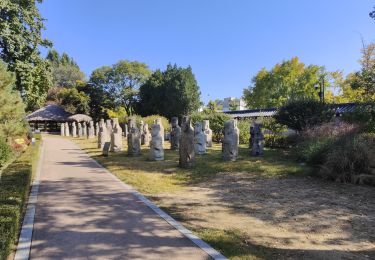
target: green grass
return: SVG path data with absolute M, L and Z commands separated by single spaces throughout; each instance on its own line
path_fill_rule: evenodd
M 20 229 L 20 225 L 24 211 L 26 201 L 30 188 L 33 172 L 35 172 L 37 159 L 39 152 L 39 143 L 34 146 L 30 146 L 13 162 L 5 169 L 3 170 L 0 182 L 0 260 L 6 259 L 13 248 L 18 236 Z

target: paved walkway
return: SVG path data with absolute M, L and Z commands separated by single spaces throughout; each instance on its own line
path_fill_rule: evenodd
M 35 220 L 30 259 L 209 259 L 208 255 L 164 220 L 100 167 L 71 141 L 59 138 L 44 138 L 45 150 Z

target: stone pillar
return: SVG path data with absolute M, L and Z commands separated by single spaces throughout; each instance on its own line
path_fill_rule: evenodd
M 172 117 L 171 122 L 172 130 L 171 128 L 170 136 L 171 150 L 177 150 L 179 149 L 179 145 L 181 134 L 181 129 L 178 124 L 178 117 Z
M 136 119 L 133 117 L 131 117 L 128 121 L 128 128 L 129 132 L 127 137 L 128 147 L 128 155 L 133 156 L 139 156 L 141 153 L 141 134 L 139 129 L 137 128 L 136 123 Z
M 82 137 L 82 126 L 80 122 L 77 122 L 78 129 L 77 132 L 78 137 Z
M 164 128 L 162 124 L 161 118 L 157 118 L 154 122 L 155 124 L 159 124 L 161 129 L 163 140 L 163 144 L 164 142 L 164 136 L 165 138 Z
M 127 137 L 128 133 L 128 126 L 126 123 L 124 126 L 124 137 Z
M 250 141 L 251 155 L 254 156 L 261 156 L 263 155 L 264 141 L 264 136 L 261 129 L 262 126 L 263 125 L 254 123 L 253 126 L 250 127 Z
M 149 156 L 148 156 L 150 160 L 156 160 L 156 161 L 160 160 L 164 160 L 164 156 L 163 139 L 162 132 L 161 128 L 159 124 L 153 124 L 152 127 L 151 136 L 152 136 L 149 154 Z
M 206 137 L 206 147 L 212 147 L 212 131 L 209 126 L 209 120 L 204 120 L 203 123 L 203 131 Z
M 180 142 L 179 153 L 179 166 L 183 168 L 187 168 L 194 167 L 196 163 L 195 157 L 194 144 L 194 130 L 192 126 L 191 125 L 191 121 L 189 117 L 188 116 L 184 116 L 182 121 L 181 132 Z
M 104 119 L 100 119 L 99 124 L 98 142 L 98 148 L 99 148 L 103 149 L 105 142 L 107 142 L 109 138 L 108 137 L 107 129 L 105 124 Z
M 142 136 L 144 145 L 149 146 L 150 146 L 151 136 L 151 134 L 148 127 L 148 124 L 147 123 L 143 125 L 143 131 Z
M 77 130 L 76 123 L 74 120 L 72 123 L 72 135 L 73 137 L 77 137 Z
M 61 123 L 60 126 L 60 132 L 61 136 L 65 136 L 65 123 Z
M 87 124 L 84 120 L 84 122 L 82 122 L 82 136 L 86 138 L 87 138 Z
M 95 138 L 95 133 L 94 122 L 92 121 L 89 122 L 88 134 L 88 138 L 90 139 Z
M 141 121 L 140 120 L 139 129 L 141 133 L 141 145 L 144 145 L 144 123 L 145 122 Z
M 206 138 L 204 132 L 203 134 L 202 124 L 199 122 L 198 121 L 195 125 L 194 132 L 194 144 L 195 154 L 200 155 L 202 155 L 206 153 Z
M 239 135 L 239 130 L 237 127 L 237 121 L 235 120 L 230 120 L 226 122 L 225 121 L 224 130 L 224 138 L 222 142 L 222 159 L 228 161 L 234 161 L 237 159 L 238 155 Z
M 70 131 L 68 122 L 66 122 L 65 125 L 65 136 L 69 136 L 68 137 L 70 136 Z
M 118 118 L 112 118 L 113 126 L 111 137 L 111 143 L 110 150 L 113 152 L 118 152 L 122 150 L 122 130 L 118 122 Z
M 111 119 L 107 119 L 106 122 L 106 126 L 108 135 L 111 136 L 113 127 L 112 125 L 112 121 Z
M 99 130 L 99 124 L 97 121 L 95 124 L 95 136 L 98 136 Z

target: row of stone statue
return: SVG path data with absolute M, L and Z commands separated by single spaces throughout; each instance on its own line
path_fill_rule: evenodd
M 95 138 L 95 137 L 98 133 L 98 126 L 96 129 L 94 126 L 94 122 L 90 121 L 88 125 L 86 122 L 71 122 L 69 126 L 69 122 L 61 123 L 60 128 L 61 132 L 61 136 L 85 137 L 90 138 Z

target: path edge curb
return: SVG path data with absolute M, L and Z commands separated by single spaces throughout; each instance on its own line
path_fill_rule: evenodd
M 178 223 L 175 219 L 165 212 L 130 185 L 123 182 L 117 176 L 113 174 L 106 168 L 97 161 L 90 156 L 89 157 L 92 161 L 101 168 L 115 180 L 121 184 L 125 188 L 130 191 L 133 195 L 144 203 L 152 210 L 169 224 L 181 233 L 190 240 L 197 246 L 211 257 L 216 260 L 227 260 L 227 258 L 208 244 L 198 237 L 192 233 L 189 229 L 185 228 L 182 224 Z M 87 154 L 85 151 L 80 148 L 83 152 Z
M 40 153 L 37 166 L 35 178 L 32 183 L 31 191 L 30 192 L 26 210 L 24 217 L 16 251 L 14 258 L 14 260 L 28 260 L 30 257 L 32 238 L 34 223 L 36 208 L 38 194 L 40 183 L 40 177 L 42 168 L 42 164 L 44 157 L 44 142 L 45 141 L 41 140 L 40 149 Z

